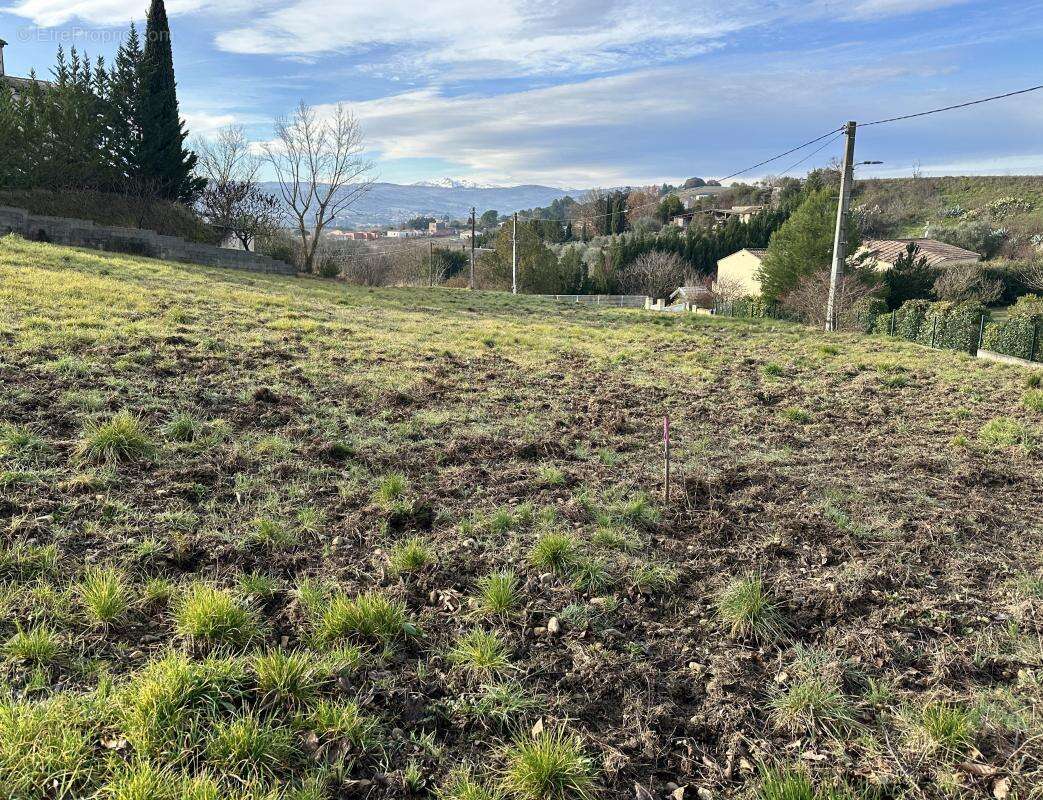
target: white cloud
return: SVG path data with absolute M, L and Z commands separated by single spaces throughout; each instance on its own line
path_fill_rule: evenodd
M 146 0 L 24 0 L 13 5 L 0 7 L 0 11 L 14 14 L 31 20 L 41 27 L 54 27 L 76 20 L 102 25 L 120 25 L 145 18 L 148 7 Z M 168 15 L 197 10 L 209 4 L 207 0 L 171 0 L 166 4 Z
M 219 114 L 203 112 L 189 112 L 182 115 L 188 129 L 195 135 L 207 137 L 213 134 L 222 128 L 241 122 L 235 114 Z

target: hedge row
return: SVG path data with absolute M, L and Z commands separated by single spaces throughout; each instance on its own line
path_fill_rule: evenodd
M 986 307 L 975 301 L 955 302 L 947 301 L 931 302 L 924 300 L 910 300 L 892 313 L 879 315 L 873 327 L 874 332 L 889 335 L 937 348 L 961 351 L 973 354 L 977 351 L 983 316 L 987 319 L 989 313 Z
M 1043 299 L 1035 295 L 1026 295 L 1019 299 L 1010 309 L 1008 318 L 1000 322 L 991 324 L 985 330 L 984 347 L 989 350 L 1011 356 L 1036 361 L 1043 361 Z

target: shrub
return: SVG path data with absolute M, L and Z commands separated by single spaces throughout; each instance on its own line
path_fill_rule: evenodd
M 520 738 L 507 748 L 504 754 L 505 766 L 502 786 L 508 795 L 519 800 L 594 800 L 596 793 L 593 764 L 585 754 L 579 738 L 560 729 L 553 733 L 545 732 L 529 737 Z
M 872 333 L 879 317 L 887 312 L 887 302 L 877 296 L 868 296 L 859 299 L 853 305 L 850 312 L 851 321 L 850 325 L 852 329 L 861 331 L 865 333 Z
M 894 335 L 909 341 L 919 341 L 921 333 L 930 305 L 927 300 L 912 300 L 902 304 L 895 313 Z
M 149 455 L 153 449 L 151 441 L 145 432 L 139 419 L 125 410 L 118 413 L 107 422 L 97 425 L 92 424 L 86 427 L 77 451 L 80 457 L 94 463 L 110 463 L 125 462 Z
M 230 592 L 213 588 L 204 584 L 193 584 L 174 603 L 174 621 L 177 632 L 185 638 L 220 644 L 242 646 L 260 634 L 260 625 L 256 612 L 233 596 Z
M 1009 317 L 1004 321 L 988 326 L 985 333 L 985 347 L 995 352 L 1030 360 L 1043 360 L 1043 298 L 1036 295 L 1024 295 L 1009 310 Z
M 977 351 L 983 317 L 988 317 L 988 311 L 980 302 L 971 300 L 958 303 L 943 301 L 931 304 L 923 325 L 920 336 L 922 344 L 931 344 L 935 347 L 965 352 L 973 354 Z

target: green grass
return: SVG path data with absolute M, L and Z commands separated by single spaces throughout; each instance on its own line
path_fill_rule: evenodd
M 476 585 L 478 594 L 476 599 L 479 610 L 483 613 L 491 615 L 506 615 L 515 609 L 521 601 L 521 596 L 518 578 L 512 569 L 490 574 L 479 579 Z
M 506 748 L 503 757 L 505 764 L 501 786 L 507 795 L 522 800 L 594 800 L 597 795 L 594 767 L 578 737 L 560 728 L 554 731 L 521 737 Z
M 331 642 L 354 636 L 364 640 L 385 644 L 417 634 L 417 630 L 409 618 L 404 604 L 378 592 L 368 592 L 354 597 L 339 594 L 330 599 L 317 625 L 316 634 L 321 642 Z
M 754 575 L 732 581 L 716 597 L 716 607 L 718 615 L 728 627 L 733 636 L 751 637 L 766 641 L 777 640 L 784 635 L 786 628 L 778 603 L 765 585 L 762 578 Z
M 984 424 L 979 431 L 978 439 L 985 444 L 996 447 L 1008 447 L 1026 443 L 1028 436 L 1027 430 L 1022 422 L 1008 417 L 997 417 Z
M 550 532 L 541 535 L 530 551 L 528 559 L 533 566 L 563 574 L 567 573 L 575 562 L 578 555 L 578 545 L 574 537 L 562 533 Z
M 131 605 L 131 592 L 124 576 L 120 571 L 112 568 L 100 568 L 95 567 L 87 570 L 77 587 L 77 592 L 84 610 L 91 622 L 106 627 L 116 624 L 126 615 Z
M 863 780 L 884 794 L 991 795 L 1000 776 L 1010 779 L 1010 800 L 1043 783 L 1043 737 L 1034 622 L 1040 599 L 1036 482 L 1042 425 L 1024 371 L 879 337 L 830 336 L 777 321 L 662 315 L 439 287 L 387 288 L 198 268 L 3 238 L 0 249 L 0 795 L 37 800 L 332 800 L 340 795 L 504 800 L 635 797 L 635 783 L 667 798 L 667 782 L 743 800 L 852 800 Z M 663 499 L 660 423 L 667 412 L 674 422 L 674 493 Z M 756 765 L 762 757 L 809 778 L 774 791 Z M 964 763 L 996 765 L 997 776 L 968 775 Z M 828 646 L 828 657 L 812 658 L 799 643 Z M 786 407 L 806 411 L 808 425 L 783 418 Z
M 429 566 L 435 563 L 436 557 L 428 543 L 421 537 L 412 537 L 401 542 L 396 543 L 391 549 L 388 556 L 388 567 L 391 574 L 396 575 L 420 572 Z
M 510 669 L 509 647 L 500 634 L 496 632 L 488 632 L 475 628 L 458 637 L 448 651 L 448 660 L 464 672 L 475 677 L 488 678 Z
M 154 445 L 146 432 L 142 421 L 129 411 L 125 410 L 118 413 L 105 422 L 99 424 L 91 423 L 85 427 L 77 449 L 79 456 L 87 462 L 94 463 L 114 464 L 133 461 L 147 457 L 154 451 Z
M 261 634 L 261 625 L 255 610 L 227 590 L 221 590 L 205 584 L 197 583 L 191 585 L 176 596 L 173 611 L 175 628 L 179 635 L 192 641 L 222 645 L 243 646 Z

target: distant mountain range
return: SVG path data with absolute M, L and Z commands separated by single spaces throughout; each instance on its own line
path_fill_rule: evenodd
M 469 181 L 448 178 L 438 181 L 404 185 L 389 183 L 377 183 L 351 210 L 334 221 L 333 227 L 354 228 L 387 225 L 396 225 L 418 216 L 447 217 L 461 220 L 469 215 L 473 206 L 479 215 L 488 210 L 495 210 L 503 214 L 549 205 L 552 201 L 570 195 L 578 200 L 586 190 L 570 190 L 538 185 L 499 187 L 478 184 Z M 264 185 L 264 190 L 278 195 L 278 184 L 268 183 Z

